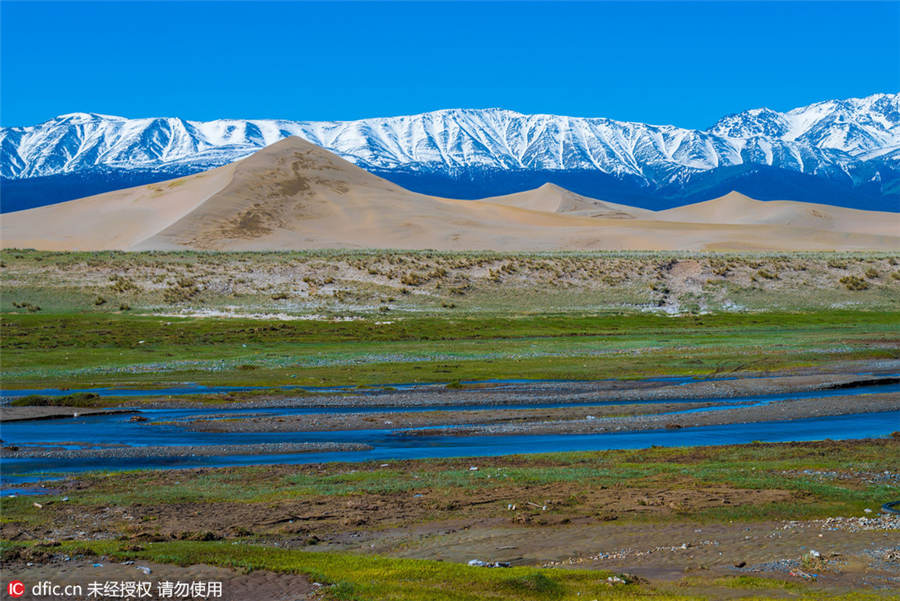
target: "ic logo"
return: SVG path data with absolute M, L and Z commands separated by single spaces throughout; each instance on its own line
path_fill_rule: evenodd
M 9 582 L 7 589 L 9 595 L 14 598 L 19 598 L 24 594 L 25 590 L 25 586 L 22 582 L 17 580 L 12 580 L 14 581 Z

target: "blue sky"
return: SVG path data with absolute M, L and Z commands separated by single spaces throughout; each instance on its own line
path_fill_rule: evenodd
M 594 116 L 704 128 L 725 114 L 759 106 L 783 110 L 819 100 L 900 90 L 900 2 L 803 2 L 457 3 L 167 2 L 4 2 L 1 6 L 0 121 L 5 126 L 34 124 L 67 112 L 95 112 L 128 116 L 176 116 L 201 120 L 229 117 L 325 120 L 408 114 L 443 108 L 499 106 L 525 112 Z

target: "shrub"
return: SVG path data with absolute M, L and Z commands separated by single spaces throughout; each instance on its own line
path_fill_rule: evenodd
M 401 283 L 407 286 L 418 286 L 422 284 L 427 282 L 427 278 L 417 273 L 413 272 L 405 273 L 401 278 Z
M 869 283 L 862 279 L 855 276 L 846 276 L 839 279 L 840 283 L 844 284 L 847 289 L 853 291 L 859 291 L 864 290 L 869 288 Z
M 115 274 L 110 277 L 112 291 L 119 294 L 131 291 L 137 291 L 138 289 L 137 285 L 129 279 L 118 274 Z
M 200 288 L 194 280 L 186 277 L 180 277 L 174 284 L 169 286 L 163 293 L 163 298 L 164 302 L 172 304 L 173 303 L 184 302 L 192 299 L 199 294 Z
M 30 303 L 22 302 L 13 302 L 12 305 L 16 308 L 20 308 L 25 309 L 30 312 L 36 312 L 42 309 L 38 306 Z

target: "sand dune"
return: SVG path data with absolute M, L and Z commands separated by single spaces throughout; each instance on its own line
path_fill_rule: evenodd
M 670 221 L 717 224 L 760 224 L 785 225 L 822 230 L 900 236 L 900 213 L 866 211 L 821 204 L 786 201 L 763 201 L 755 200 L 737 192 L 732 192 L 722 197 L 655 213 L 655 219 Z
M 211 171 L 171 181 L 99 195 L 2 216 L 3 247 L 97 250 L 187 249 L 242 250 L 323 248 L 360 248 L 540 250 L 573 249 L 794 250 L 867 249 L 900 250 L 900 214 L 867 212 L 794 202 L 762 203 L 737 194 L 660 213 L 584 197 L 550 184 L 534 190 L 476 201 L 440 198 L 414 193 L 365 171 L 320 148 L 298 138 L 287 138 L 241 161 Z
M 547 183 L 540 187 L 532 190 L 512 194 L 482 199 L 481 202 L 488 202 L 537 211 L 559 213 L 570 215 L 597 218 L 620 219 L 653 219 L 655 214 L 653 211 L 621 204 L 612 203 L 583 196 L 551 183 Z
M 76 200 L 7 214 L 0 216 L 0 239 L 4 248 L 14 247 L 50 250 L 87 250 L 128 249 L 139 241 L 152 236 L 189 213 L 230 181 L 236 164 L 232 164 L 187 177 L 149 185 L 119 190 Z

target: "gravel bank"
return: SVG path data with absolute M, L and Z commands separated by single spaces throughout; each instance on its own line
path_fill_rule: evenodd
M 900 411 L 900 392 L 838 396 L 783 401 L 759 406 L 743 407 L 721 410 L 669 415 L 651 415 L 557 421 L 548 421 L 512 424 L 492 424 L 402 431 L 403 435 L 449 436 L 519 434 L 582 434 L 652 430 L 744 423 L 779 421 L 852 414 L 894 411 Z M 900 429 L 900 418 L 896 426 Z
M 11 450 L 7 447 L 0 450 L 0 458 L 52 458 L 56 459 L 79 458 L 130 458 L 163 457 L 216 456 L 293 454 L 300 453 L 349 451 L 363 451 L 373 449 L 370 445 L 354 443 L 262 443 L 258 444 L 236 445 L 157 446 L 131 447 L 92 449 L 78 449 L 40 448 Z
M 900 362 L 896 365 L 891 362 L 890 373 L 883 375 L 861 375 L 847 372 L 780 376 L 729 377 L 722 374 L 716 379 L 680 382 L 665 379 L 533 382 L 512 384 L 478 385 L 456 389 L 438 385 L 423 385 L 414 389 L 397 391 L 378 389 L 361 393 L 292 396 L 288 393 L 241 398 L 240 392 L 230 395 L 232 401 L 219 404 L 199 403 L 173 398 L 156 400 L 143 406 L 155 408 L 183 407 L 238 408 L 306 407 L 313 408 L 346 407 L 400 407 L 488 405 L 496 406 L 559 403 L 575 403 L 594 404 L 608 402 L 701 400 L 828 390 L 883 384 L 896 383 L 895 373 L 900 370 Z
M 553 420 L 582 420 L 600 417 L 652 414 L 670 411 L 711 407 L 718 403 L 698 401 L 686 403 L 666 403 L 613 405 L 534 409 L 493 409 L 450 411 L 337 413 L 321 413 L 280 416 L 254 416 L 236 419 L 233 414 L 205 416 L 189 422 L 186 429 L 199 432 L 292 432 L 363 430 L 393 430 L 401 428 L 478 424 L 520 423 Z
M 82 416 L 103 414 L 132 413 L 136 411 L 131 409 L 102 409 L 49 406 L 26 406 L 22 407 L 0 407 L 0 423 L 28 420 L 72 418 Z

